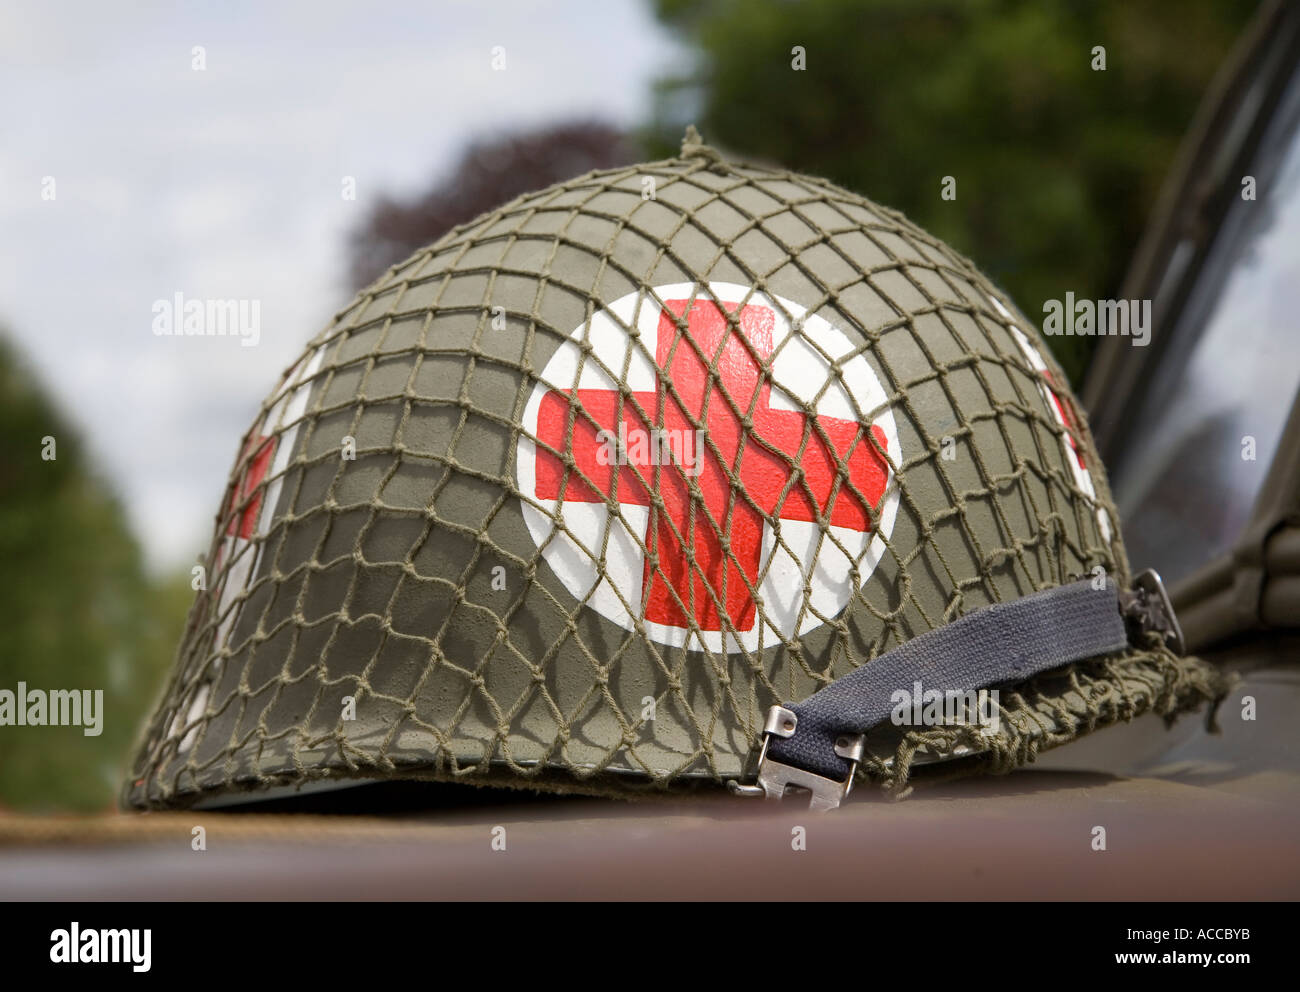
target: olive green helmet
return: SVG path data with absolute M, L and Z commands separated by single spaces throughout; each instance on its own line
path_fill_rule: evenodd
M 267 400 L 240 447 L 172 676 L 145 731 L 123 799 L 131 807 L 171 807 L 376 779 L 436 780 L 603 794 L 716 787 L 751 774 L 773 705 L 800 700 L 908 641 L 987 607 L 1100 574 L 1126 590 L 1132 581 L 1103 467 L 1062 375 L 1031 323 L 967 261 L 896 213 L 816 178 L 726 161 L 690 132 L 679 158 L 584 175 L 517 200 L 452 232 L 381 276 L 308 345 Z M 922 761 L 1002 771 L 1090 730 L 1152 710 L 1169 716 L 1219 693 L 1212 670 L 1148 633 L 1130 645 L 1010 684 L 1001 696 L 999 726 L 890 727 L 869 734 L 855 773 L 898 790 Z

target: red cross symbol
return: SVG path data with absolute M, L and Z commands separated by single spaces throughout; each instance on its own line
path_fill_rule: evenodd
M 1047 390 L 1055 407 L 1062 425 L 1066 428 L 1066 439 L 1076 458 L 1080 469 L 1088 470 L 1083 455 L 1076 441 L 1076 437 L 1079 433 L 1079 419 L 1074 404 L 1067 394 L 1063 397 L 1058 388 L 1057 379 L 1050 370 L 1044 369 L 1042 373 L 1047 383 Z
M 264 493 L 263 483 L 275 449 L 275 438 L 263 436 L 254 432 L 248 436 L 240 456 L 240 461 L 245 466 L 233 490 L 224 515 L 234 514 L 227 528 L 227 536 L 237 535 L 241 539 L 250 540 L 254 532 Z
M 652 507 L 644 539 L 648 552 L 642 570 L 646 620 L 683 628 L 713 631 L 723 630 L 723 614 L 732 630 L 747 631 L 753 628 L 764 524 L 768 520 L 817 521 L 866 533 L 871 528 L 868 507 L 878 509 L 888 478 L 888 467 L 858 422 L 827 416 L 810 417 L 801 412 L 773 409 L 763 367 L 771 357 L 775 313 L 765 305 L 743 306 L 734 326 L 714 301 L 667 300 L 659 319 L 655 360 L 660 370 L 655 391 L 632 392 L 619 407 L 620 394 L 615 390 L 579 389 L 571 429 L 569 394 L 550 389 L 540 404 L 537 430 L 536 497 L 587 502 L 604 503 L 613 495 L 620 503 Z M 646 457 L 625 465 L 604 464 L 602 430 L 618 434 L 620 417 L 627 435 L 650 427 L 637 411 L 637 405 L 655 420 L 655 429 L 692 432 L 697 421 L 708 431 L 706 451 L 687 453 L 698 474 L 689 479 L 679 459 L 655 465 Z M 571 453 L 577 469 L 565 477 L 562 460 L 547 448 Z M 881 451 L 886 449 L 886 436 L 879 426 L 869 427 Z M 807 434 L 801 465 L 792 463 Z M 676 322 L 689 308 L 685 334 Z M 658 510 L 646 484 L 663 502 Z M 753 427 L 743 426 L 746 413 Z

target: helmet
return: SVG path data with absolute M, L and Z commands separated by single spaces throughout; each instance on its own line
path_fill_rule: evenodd
M 752 777 L 756 761 L 798 771 L 789 728 L 825 717 L 797 706 L 864 673 L 885 673 L 891 708 L 928 673 L 1000 691 L 991 721 L 878 719 L 868 734 L 836 737 L 830 778 L 872 780 L 899 791 L 925 762 L 1003 771 L 1091 730 L 1152 710 L 1170 716 L 1222 693 L 1212 669 L 1171 649 L 1176 627 L 1156 584 L 1133 584 L 1103 468 L 1065 380 L 1032 325 L 965 259 L 894 212 L 817 178 L 725 160 L 689 130 L 679 158 L 593 173 L 520 198 L 459 228 L 390 270 L 333 319 L 282 377 L 240 445 L 173 673 L 144 732 L 123 802 L 141 808 L 246 800 L 242 793 L 379 779 L 452 781 L 598 794 L 713 788 Z M 1110 593 L 1105 617 L 1051 596 L 1082 584 Z M 951 668 L 1000 653 L 1004 661 L 980 674 Z M 1083 631 L 1083 642 L 1058 650 L 1060 632 Z

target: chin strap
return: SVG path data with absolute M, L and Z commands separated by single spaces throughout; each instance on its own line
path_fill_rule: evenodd
M 729 784 L 735 794 L 781 799 L 789 786 L 809 791 L 811 809 L 834 809 L 847 794 L 864 751 L 866 731 L 888 719 L 896 706 L 892 696 L 918 682 L 945 691 L 971 692 L 1006 683 L 1014 683 L 1071 663 L 1124 650 L 1130 644 L 1130 631 L 1157 630 L 1180 653 L 1183 639 L 1159 576 L 1150 570 L 1137 577 L 1133 591 L 1122 592 L 1108 579 L 1086 579 L 973 611 L 951 623 L 918 636 L 827 685 L 801 702 L 771 708 L 766 719 L 756 785 Z

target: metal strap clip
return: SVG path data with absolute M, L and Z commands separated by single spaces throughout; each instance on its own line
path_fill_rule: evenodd
M 1161 577 L 1154 569 L 1147 569 L 1134 577 L 1132 590 L 1119 592 L 1121 610 L 1125 618 L 1142 629 L 1161 633 L 1169 648 L 1176 654 L 1181 655 L 1185 653 L 1185 644 L 1182 632 Z
M 847 778 L 840 782 L 767 757 L 768 745 L 773 735 L 785 738 L 792 737 L 797 730 L 798 718 L 794 711 L 776 704 L 770 708 L 765 723 L 762 747 L 759 755 L 756 785 L 743 785 L 732 779 L 727 784 L 733 795 L 782 800 L 788 787 L 803 790 L 810 794 L 809 809 L 817 811 L 836 809 L 851 790 L 856 769 L 864 753 L 865 734 L 842 733 L 838 736 L 834 748 L 836 754 L 850 761 L 851 765 Z

